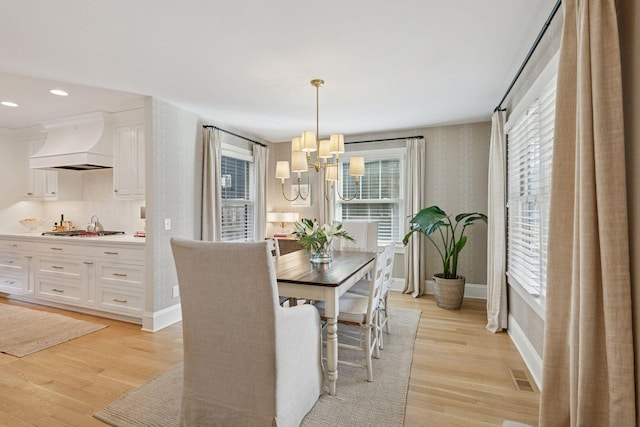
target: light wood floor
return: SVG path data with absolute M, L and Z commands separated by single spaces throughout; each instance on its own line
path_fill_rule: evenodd
M 182 360 L 181 324 L 174 325 L 154 334 L 140 331 L 140 326 L 1 298 L 0 303 L 26 306 L 35 309 L 61 313 L 77 318 L 108 324 L 107 328 L 22 358 L 0 353 L 0 426 L 105 426 L 91 415 L 127 392 L 139 386 Z M 439 310 L 431 297 L 414 298 L 394 292 L 391 305 L 423 310 L 416 340 L 407 401 L 405 426 L 498 426 L 506 419 L 537 425 L 539 393 L 532 380 L 533 391 L 519 390 L 513 377 L 530 378 L 525 366 L 506 333 L 492 334 L 486 330 L 485 301 L 467 299 L 460 311 Z

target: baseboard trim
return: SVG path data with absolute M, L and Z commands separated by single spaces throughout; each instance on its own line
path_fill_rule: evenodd
M 156 332 L 164 328 L 181 321 L 182 319 L 181 304 L 177 304 L 155 312 L 145 312 L 142 321 L 142 330 L 150 332 Z
M 541 357 L 537 352 L 513 316 L 509 314 L 508 319 L 508 334 L 523 359 L 533 378 L 540 391 L 542 388 L 542 382 L 543 362 Z
M 20 301 L 56 308 L 90 315 L 100 317 L 136 324 L 141 324 L 141 318 L 124 315 L 82 307 L 65 304 L 47 300 L 44 300 L 28 296 L 15 294 L 4 294 L 0 294 L 9 299 Z

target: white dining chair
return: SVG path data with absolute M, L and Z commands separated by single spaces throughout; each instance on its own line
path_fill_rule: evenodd
M 338 359 L 338 363 L 349 366 L 366 368 L 368 381 L 373 381 L 372 357 L 379 358 L 379 349 L 378 342 L 379 330 L 377 317 L 378 313 L 377 307 L 379 302 L 379 297 L 383 279 L 384 263 L 384 252 L 377 254 L 372 278 L 369 282 L 370 287 L 368 296 L 346 293 L 339 298 L 338 331 L 340 336 L 338 344 L 339 348 L 363 351 L 365 358 L 365 363 L 356 363 Z M 324 302 L 320 301 L 315 304 L 320 314 L 321 319 L 326 320 Z M 348 330 L 339 326 L 357 327 L 355 336 Z M 352 345 L 343 341 L 348 340 Z
M 181 294 L 184 365 L 181 426 L 274 426 L 298 426 L 317 401 L 322 392 L 324 379 L 321 354 L 321 324 L 317 310 L 308 304 L 284 309 L 278 303 L 278 291 L 274 263 L 267 242 L 207 242 L 172 238 L 171 242 Z
M 395 246 L 392 244 L 385 246 L 383 250 L 384 256 L 384 262 L 383 281 L 380 293 L 378 307 L 378 313 L 379 331 L 380 335 L 378 341 L 381 350 L 383 348 L 384 342 L 384 338 L 382 334 L 384 327 L 387 333 L 390 333 L 389 312 L 390 305 L 389 300 L 389 291 L 393 280 L 392 276 L 395 256 Z M 369 294 L 369 280 L 361 279 L 346 292 L 366 296 Z
M 277 239 L 273 238 L 268 238 L 264 240 L 266 240 L 268 244 L 268 247 L 270 252 L 274 258 L 274 259 L 278 259 L 280 256 L 280 252 L 279 243 Z M 290 298 L 285 296 L 280 296 L 279 299 L 279 303 L 282 307 L 287 301 L 290 301 Z
M 378 244 L 378 221 L 358 220 L 344 220 L 342 223 L 342 229 L 346 231 L 356 241 L 352 242 L 345 239 L 337 239 L 333 241 L 332 249 L 344 251 L 357 251 L 376 252 Z

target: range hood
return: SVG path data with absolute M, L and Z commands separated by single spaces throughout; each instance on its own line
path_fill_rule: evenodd
M 85 114 L 47 121 L 42 124 L 47 131 L 47 137 L 42 148 L 30 157 L 30 168 L 41 169 L 93 170 L 94 169 L 113 168 L 113 132 L 111 115 L 103 112 L 94 112 Z

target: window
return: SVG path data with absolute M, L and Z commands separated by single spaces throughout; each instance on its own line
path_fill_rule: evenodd
M 339 221 L 350 220 L 367 220 L 378 221 L 378 240 L 379 244 L 399 243 L 401 238 L 400 234 L 402 213 L 402 178 L 403 156 L 404 150 L 374 150 L 363 153 L 349 153 L 349 156 L 361 155 L 365 157 L 365 174 L 361 179 L 356 198 L 351 201 L 338 200 L 336 215 Z M 349 158 L 344 158 L 341 163 L 341 186 L 340 193 L 345 197 L 351 197 L 355 191 L 355 180 L 348 175 L 349 165 Z
M 513 126 L 508 127 L 507 152 L 507 273 L 510 281 L 515 281 L 532 294 L 544 297 L 546 293 L 547 250 L 552 156 L 554 128 L 556 78 L 552 78 L 550 82 L 539 92 L 537 97 L 522 115 L 516 118 Z
M 222 215 L 221 222 L 221 231 L 222 241 L 253 241 L 254 206 L 253 167 L 252 157 L 232 149 L 226 149 L 223 145 L 223 154 L 221 158 L 221 170 L 222 202 L 221 211 Z

